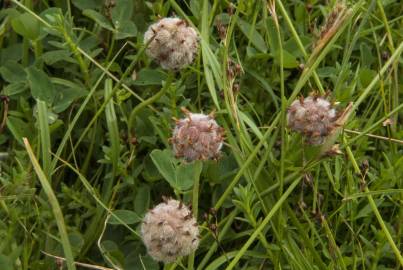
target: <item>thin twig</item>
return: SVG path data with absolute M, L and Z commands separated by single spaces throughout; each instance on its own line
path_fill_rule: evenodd
M 396 139 L 394 138 L 386 137 L 378 135 L 372 134 L 373 133 L 368 133 L 362 134 L 364 133 L 359 131 L 347 129 L 343 129 L 345 132 L 353 134 L 361 135 L 366 136 L 372 138 L 388 141 L 398 143 L 403 145 L 403 140 Z M 261 127 L 266 129 L 268 128 L 270 128 L 266 126 Z M 277 128 L 276 126 L 275 128 Z
M 365 136 L 382 140 L 389 141 L 401 144 L 403 144 L 403 140 L 400 140 L 393 138 L 381 136 L 369 133 L 365 133 L 367 134 L 362 134 Z M 362 133 L 363 132 L 348 129 L 344 129 L 345 132 L 354 134 L 361 135 Z
M 101 233 L 97 241 L 97 245 L 102 254 L 103 257 L 114 267 L 116 267 L 113 269 L 122 270 L 124 270 L 123 269 L 116 265 L 111 258 L 110 259 L 107 253 L 103 248 L 101 242 L 107 226 L 108 221 L 111 216 L 110 213 L 106 218 L 104 222 L 104 225 Z
M 3 112 L 3 116 L 2 121 L 0 125 L 0 132 L 1 134 L 3 130 L 6 125 L 8 113 L 8 109 L 9 99 L 7 96 L 0 96 L 0 99 L 3 103 L 4 107 Z
M 91 269 L 106 270 L 115 270 L 115 269 L 103 267 L 101 266 L 94 265 L 83 263 L 78 262 L 74 262 L 75 265 Z M 44 251 L 40 251 L 45 255 L 54 258 L 58 260 L 66 261 L 67 260 L 63 257 L 61 257 L 54 255 L 53 255 Z

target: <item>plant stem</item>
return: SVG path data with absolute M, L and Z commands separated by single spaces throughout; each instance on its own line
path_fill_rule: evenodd
M 198 214 L 198 209 L 199 193 L 200 181 L 200 177 L 196 177 L 194 182 L 192 194 L 192 203 L 193 215 L 197 220 Z M 195 252 L 193 252 L 189 255 L 188 260 L 188 270 L 193 270 L 194 268 L 194 266 Z M 200 170 L 201 171 L 203 164 L 201 161 L 195 161 Z
M 137 115 L 141 110 L 147 106 L 148 106 L 156 101 L 165 94 L 171 85 L 172 82 L 174 77 L 174 73 L 170 72 L 165 83 L 162 87 L 161 90 L 151 97 L 138 104 L 132 111 L 129 117 L 128 124 L 128 129 L 131 135 L 134 136 L 134 130 L 135 119 Z
M 35 171 L 44 191 L 47 196 L 57 224 L 65 257 L 66 257 L 67 266 L 68 270 L 76 270 L 74 262 L 74 258 L 71 245 L 68 236 L 63 214 L 59 203 L 50 183 L 45 174 L 41 168 L 33 152 L 29 142 L 27 138 L 23 138 L 23 140 L 25 147 Z
M 266 226 L 273 216 L 278 210 L 282 205 L 291 193 L 299 183 L 301 179 L 301 177 L 300 177 L 294 181 L 283 194 L 276 203 L 259 226 L 249 238 L 247 241 L 239 251 L 235 257 L 227 267 L 226 270 L 230 270 L 234 268 L 238 262 L 245 253 L 250 246 Z
M 382 217 L 379 212 L 378 208 L 373 198 L 367 185 L 365 183 L 364 192 L 368 195 L 366 196 L 369 202 L 371 208 L 375 215 L 388 242 L 396 256 L 397 259 L 402 267 L 403 267 L 403 257 L 399 249 L 395 243 L 389 231 L 384 222 Z M 347 154 L 351 162 L 356 173 L 362 176 L 362 181 L 366 181 L 365 180 L 353 154 L 350 147 L 348 145 L 346 148 Z M 345 144 L 347 141 L 345 137 L 344 136 L 343 140 Z

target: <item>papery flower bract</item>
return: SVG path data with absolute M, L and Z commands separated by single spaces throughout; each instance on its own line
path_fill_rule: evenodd
M 335 129 L 337 117 L 336 109 L 334 107 L 332 103 L 325 98 L 317 95 L 312 95 L 306 98 L 301 97 L 300 99 L 293 102 L 288 109 L 287 119 L 288 121 L 288 126 L 294 131 L 300 132 L 305 136 L 308 143 L 316 145 L 322 144 L 325 138 Z
M 212 115 L 197 114 L 188 112 L 186 112 L 186 118 L 181 119 L 176 121 L 176 125 L 173 131 L 173 135 L 171 139 L 176 157 L 183 158 L 187 161 L 215 159 L 219 157 L 224 140 L 224 129 L 219 126 Z
M 169 199 L 165 199 L 164 201 L 156 206 L 145 215 L 141 228 L 141 236 L 150 256 L 156 260 L 161 261 L 166 263 L 173 262 L 179 257 L 188 255 L 197 249 L 199 242 L 199 232 L 198 225 L 190 209 L 180 201 Z
M 154 59 L 160 64 L 162 68 L 169 70 L 178 70 L 192 63 L 197 53 L 199 45 L 199 38 L 194 28 L 187 25 L 187 22 L 178 18 L 163 18 L 156 23 L 152 24 L 145 33 L 144 38 L 144 42 L 149 43 L 146 51 L 149 56 Z

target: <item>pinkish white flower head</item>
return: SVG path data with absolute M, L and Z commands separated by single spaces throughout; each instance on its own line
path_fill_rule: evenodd
M 150 41 L 146 51 L 148 55 L 159 63 L 163 69 L 172 70 L 178 70 L 192 63 L 197 53 L 199 44 L 199 39 L 197 33 L 194 28 L 188 26 L 187 22 L 178 18 L 170 17 L 172 18 L 164 18 L 153 24 L 149 27 L 144 36 L 144 42 L 146 43 Z
M 188 255 L 197 249 L 199 242 L 199 232 L 198 225 L 190 209 L 181 202 L 176 200 L 164 198 L 164 202 L 159 204 L 147 213 L 144 218 L 141 228 L 142 239 L 147 249 L 150 256 L 156 260 L 166 263 L 173 262 L 179 257 Z
M 173 135 L 171 139 L 175 156 L 179 158 L 183 158 L 187 161 L 217 159 L 220 155 L 224 140 L 224 130 L 216 122 L 212 114 L 208 115 L 192 113 L 185 110 L 186 116 L 187 117 L 176 121 L 176 125 L 173 131 Z
M 302 133 L 306 138 L 307 142 L 310 144 L 318 145 L 323 143 L 325 138 L 334 130 L 336 126 L 337 114 L 333 104 L 325 98 L 317 95 L 312 95 L 306 98 L 301 97 L 300 99 L 293 102 L 288 109 L 287 119 L 288 121 L 288 126 L 294 131 Z

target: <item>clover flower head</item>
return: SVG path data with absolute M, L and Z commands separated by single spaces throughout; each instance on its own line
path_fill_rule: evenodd
M 141 228 L 141 236 L 150 256 L 156 260 L 166 263 L 173 262 L 179 257 L 188 255 L 197 249 L 199 242 L 199 232 L 198 225 L 190 209 L 180 201 L 172 199 L 168 199 L 164 197 L 164 201 L 156 206 L 145 215 Z
M 288 109 L 287 119 L 288 121 L 288 126 L 294 131 L 302 133 L 306 138 L 306 140 L 309 144 L 318 145 L 323 143 L 325 138 L 336 128 L 337 112 L 333 105 L 326 97 L 322 97 L 316 94 L 312 94 L 306 98 L 301 97 L 301 98 L 293 102 Z
M 217 159 L 220 155 L 224 140 L 224 129 L 220 127 L 214 119 L 213 114 L 208 115 L 193 113 L 191 113 L 185 110 L 186 117 L 176 121 L 176 125 L 173 131 L 173 135 L 171 140 L 176 157 L 183 158 L 187 161 Z
M 163 18 L 149 27 L 144 36 L 144 43 L 149 43 L 146 51 L 148 55 L 159 63 L 163 69 L 172 70 L 178 70 L 192 63 L 197 53 L 199 45 L 199 38 L 195 29 L 188 25 L 186 21 L 175 17 L 170 17 L 166 18 Z

